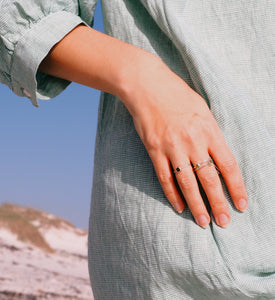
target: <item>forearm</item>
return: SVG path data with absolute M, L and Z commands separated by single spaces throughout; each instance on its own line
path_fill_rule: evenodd
M 126 100 L 123 102 L 127 102 L 126 94 L 130 94 L 134 87 L 135 82 L 138 80 L 139 72 L 143 72 L 145 65 L 158 65 L 162 62 L 155 56 L 141 49 L 128 44 L 106 35 L 88 27 L 82 25 L 77 27 L 55 46 L 53 48 L 41 64 L 39 70 L 48 74 L 75 82 L 100 90 L 111 93 Z M 127 107 L 131 110 L 131 103 L 125 103 Z

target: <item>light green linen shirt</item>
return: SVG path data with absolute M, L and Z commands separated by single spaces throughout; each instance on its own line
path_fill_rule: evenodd
M 102 0 L 104 23 L 106 33 L 151 52 L 158 56 L 206 100 L 239 164 L 247 189 L 249 200 L 248 210 L 243 214 L 236 211 L 224 184 L 224 191 L 230 204 L 232 219 L 228 229 L 221 229 L 213 221 L 206 230 L 196 225 L 188 208 L 180 215 L 176 214 L 168 203 L 159 184 L 151 162 L 141 141 L 136 132 L 130 115 L 120 100 L 109 94 L 103 92 L 100 103 L 89 233 L 89 268 L 95 299 L 106 300 L 115 299 L 119 300 L 140 299 L 174 300 L 275 299 L 275 66 L 275 1 L 271 0 L 111 0 Z M 40 63 L 54 45 L 82 21 L 91 24 L 96 0 L 22 1 L 0 0 L 0 80 L 20 96 L 26 96 L 37 106 L 37 98 L 46 99 L 54 97 L 66 87 L 69 82 L 36 72 Z

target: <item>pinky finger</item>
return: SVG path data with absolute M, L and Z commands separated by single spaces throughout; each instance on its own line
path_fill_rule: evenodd
M 185 205 L 176 185 L 174 179 L 169 160 L 165 157 L 160 158 L 162 159 L 152 159 L 155 169 L 157 175 L 160 183 L 165 194 L 165 195 L 172 206 L 178 213 L 182 213 L 185 208 Z

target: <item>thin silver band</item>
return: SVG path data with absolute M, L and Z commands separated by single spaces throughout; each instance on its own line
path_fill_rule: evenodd
M 175 168 L 174 173 L 179 173 L 184 169 L 192 165 L 190 164 L 192 163 L 189 163 L 182 166 L 179 166 Z
M 196 172 L 201 169 L 207 166 L 214 166 L 216 169 L 218 173 L 220 173 L 212 158 L 208 158 L 208 159 L 201 162 L 197 163 L 193 166 L 194 171 Z

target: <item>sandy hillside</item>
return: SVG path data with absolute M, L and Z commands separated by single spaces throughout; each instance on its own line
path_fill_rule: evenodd
M 58 300 L 73 299 L 92 300 L 93 298 L 88 275 L 87 254 L 87 230 L 77 229 L 70 223 L 53 215 L 38 210 L 5 203 L 0 208 L 0 300 L 22 299 L 31 300 L 40 300 L 49 299 Z

